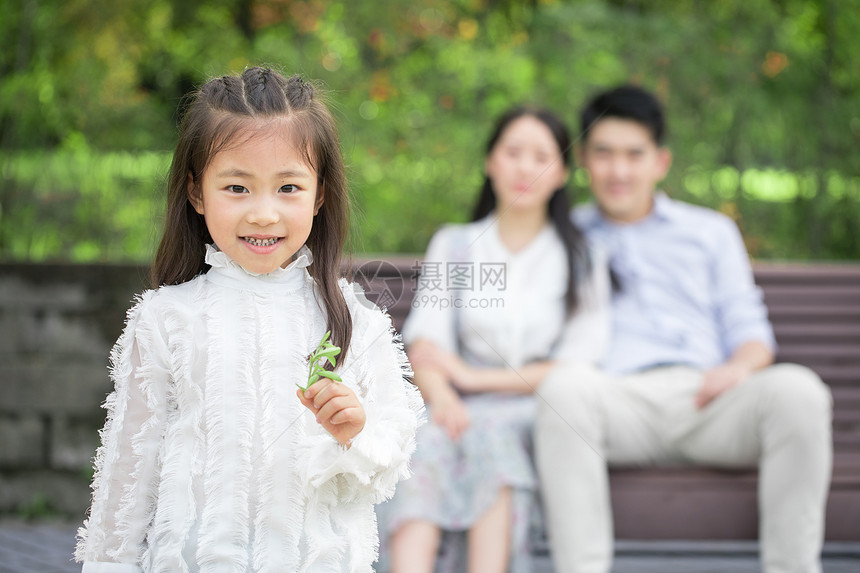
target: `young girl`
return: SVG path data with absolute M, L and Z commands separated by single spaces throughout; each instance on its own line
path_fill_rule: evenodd
M 242 74 L 212 79 L 194 94 L 184 118 L 170 173 L 166 225 L 153 268 L 155 290 L 145 292 L 128 315 L 127 326 L 111 355 L 114 390 L 105 403 L 109 414 L 97 455 L 91 511 L 80 533 L 75 559 L 84 562 L 84 572 L 370 571 L 376 555 L 377 533 L 372 504 L 390 496 L 397 481 L 405 476 L 422 407 L 420 396 L 407 380 L 409 366 L 386 317 L 337 275 L 347 230 L 349 203 L 335 124 L 311 86 L 296 76 L 287 79 L 270 69 L 252 68 Z M 308 382 L 309 356 L 327 332 L 342 351 L 335 361 L 343 384 L 324 377 L 304 392 L 295 388 Z
M 432 422 L 420 428 L 413 464 L 414 476 L 400 484 L 392 500 L 379 506 L 381 532 L 390 540 L 390 567 L 396 573 L 429 573 L 435 570 L 480 573 L 524 573 L 531 570 L 528 531 L 537 482 L 531 459 L 531 432 L 541 381 L 558 361 L 599 362 L 608 334 L 609 277 L 605 258 L 590 252 L 581 233 L 572 225 L 565 183 L 568 174 L 570 139 L 562 122 L 549 111 L 522 107 L 511 110 L 501 118 L 486 147 L 485 180 L 471 224 L 444 226 L 431 240 L 421 269 L 429 275 L 419 286 L 403 331 L 418 384 L 432 415 Z M 443 531 L 447 532 L 443 563 L 435 564 Z

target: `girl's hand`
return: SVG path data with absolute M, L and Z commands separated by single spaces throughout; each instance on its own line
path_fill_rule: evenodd
M 431 410 L 433 423 L 445 429 L 451 439 L 456 441 L 468 427 L 470 423 L 468 412 L 462 400 L 453 389 L 449 388 L 439 389 L 428 402 Z
M 297 393 L 303 405 L 313 412 L 318 422 L 342 445 L 347 445 L 364 427 L 366 420 L 366 415 L 364 409 L 355 393 L 349 387 L 342 383 L 335 382 L 326 378 L 322 378 L 303 392 L 300 388 Z

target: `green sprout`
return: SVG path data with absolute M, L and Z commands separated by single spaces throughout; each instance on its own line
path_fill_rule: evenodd
M 326 361 L 330 362 L 332 368 L 336 367 L 336 357 L 341 351 L 340 347 L 334 345 L 329 342 L 330 331 L 327 331 L 314 351 L 308 357 L 310 367 L 306 387 L 296 384 L 302 391 L 306 391 L 312 385 L 318 381 L 321 377 L 325 377 L 337 382 L 342 382 L 340 376 L 325 368 Z

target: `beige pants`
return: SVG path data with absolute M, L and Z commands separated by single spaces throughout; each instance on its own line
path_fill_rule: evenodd
M 634 375 L 614 377 L 584 365 L 563 365 L 553 371 L 538 388 L 538 415 L 535 432 L 536 454 L 548 522 L 548 534 L 557 573 L 607 573 L 611 567 L 613 530 L 606 464 L 631 465 L 682 463 L 727 467 L 759 466 L 759 495 L 761 560 L 766 573 L 820 573 L 820 551 L 823 540 L 824 512 L 832 462 L 831 419 L 832 403 L 828 387 L 808 368 L 784 363 L 764 369 L 722 395 L 701 411 L 695 409 L 693 398 L 701 384 L 702 372 L 686 367 L 661 368 Z

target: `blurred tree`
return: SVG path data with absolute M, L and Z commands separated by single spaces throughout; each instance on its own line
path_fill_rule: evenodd
M 337 0 L 67 0 L 0 0 L 0 223 L 0 257 L 146 260 L 150 255 L 161 201 L 156 196 L 175 137 L 176 111 L 184 94 L 208 77 L 262 62 L 320 80 L 327 89 L 340 124 L 358 209 L 354 237 L 361 252 L 420 252 L 439 223 L 466 219 L 482 176 L 484 141 L 495 117 L 512 104 L 528 101 L 555 108 L 575 129 L 578 109 L 589 94 L 624 81 L 654 89 L 667 104 L 675 165 L 664 187 L 675 196 L 721 209 L 739 220 L 754 255 L 785 258 L 860 258 L 860 156 L 854 151 L 860 138 L 860 0 L 723 0 L 714 4 L 685 0 L 439 0 L 356 2 Z M 582 173 L 574 177 L 577 200 L 587 196 Z M 119 221 L 111 219 L 123 202 L 137 206 Z M 54 222 L 56 239 L 44 239 L 44 219 Z

